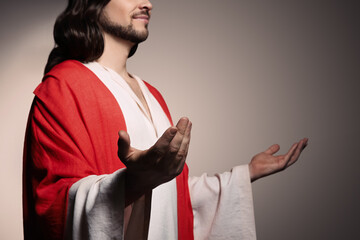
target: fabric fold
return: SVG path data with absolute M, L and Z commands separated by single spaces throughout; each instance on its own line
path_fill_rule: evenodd
M 194 217 L 194 237 L 196 240 L 211 239 L 217 240 L 222 239 L 244 239 L 249 240 L 256 239 L 256 235 L 254 214 L 252 194 L 252 190 L 249 173 L 248 165 L 241 165 L 233 168 L 231 172 L 227 172 L 210 177 L 204 174 L 199 177 L 189 177 L 189 188 Z
M 87 239 L 91 240 L 104 239 L 110 239 L 123 240 L 126 233 L 126 239 L 147 239 L 147 234 L 148 222 L 150 211 L 150 204 L 149 197 L 143 196 L 125 209 L 125 194 L 124 190 L 125 182 L 125 169 L 120 169 L 112 174 L 106 175 L 92 175 L 84 178 L 73 184 L 69 191 L 69 195 L 65 235 L 66 239 L 78 240 Z

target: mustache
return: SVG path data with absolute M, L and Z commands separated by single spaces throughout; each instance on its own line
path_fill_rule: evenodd
M 146 15 L 149 19 L 150 17 L 150 15 L 148 10 L 143 10 L 137 13 L 135 13 L 131 16 L 133 17 L 142 16 Z

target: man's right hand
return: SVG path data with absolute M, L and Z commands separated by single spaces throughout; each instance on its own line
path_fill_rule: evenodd
M 130 138 L 126 131 L 119 131 L 118 150 L 118 156 L 127 168 L 125 184 L 126 198 L 126 205 L 128 205 L 146 192 L 161 184 L 171 180 L 181 173 L 184 166 L 189 147 L 192 123 L 185 116 L 178 121 L 176 126 L 169 127 L 153 146 L 147 150 L 141 151 L 130 146 Z

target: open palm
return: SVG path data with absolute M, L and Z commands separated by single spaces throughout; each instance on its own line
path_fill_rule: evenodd
M 283 155 L 279 155 L 275 156 L 274 154 L 278 152 L 280 148 L 279 144 L 275 144 L 271 146 L 266 150 L 254 156 L 249 164 L 250 176 L 252 182 L 258 179 L 272 174 L 283 170 L 295 163 L 298 159 L 302 151 L 307 145 L 308 139 L 304 138 L 298 142 L 293 144 L 287 153 Z

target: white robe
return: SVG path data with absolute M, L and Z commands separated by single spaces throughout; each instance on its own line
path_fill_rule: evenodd
M 65 236 L 74 239 L 146 239 L 146 232 L 147 214 L 150 210 L 150 221 L 147 239 L 177 239 L 177 195 L 175 179 L 153 189 L 152 200 L 143 197 L 128 207 L 124 209 L 124 168 L 109 175 L 89 176 L 73 184 L 69 192 L 68 213 Z M 194 216 L 194 239 L 256 239 L 255 224 L 253 208 L 252 193 L 248 165 L 233 167 L 232 171 L 210 177 L 205 174 L 200 177 L 189 177 L 189 185 L 190 195 Z M 143 82 L 136 76 L 132 76 L 137 80 L 149 108 L 151 117 L 147 115 L 147 111 L 126 82 L 116 72 L 97 63 L 93 62 L 84 65 L 94 72 L 115 97 L 122 111 L 130 138 L 132 146 L 138 149 L 145 150 L 152 146 L 165 130 L 170 126 L 170 122 L 157 101 L 152 95 Z M 123 216 L 124 221 L 119 223 L 113 223 L 113 214 Z M 116 197 L 112 196 L 115 191 Z M 116 198 L 118 202 L 111 199 Z

